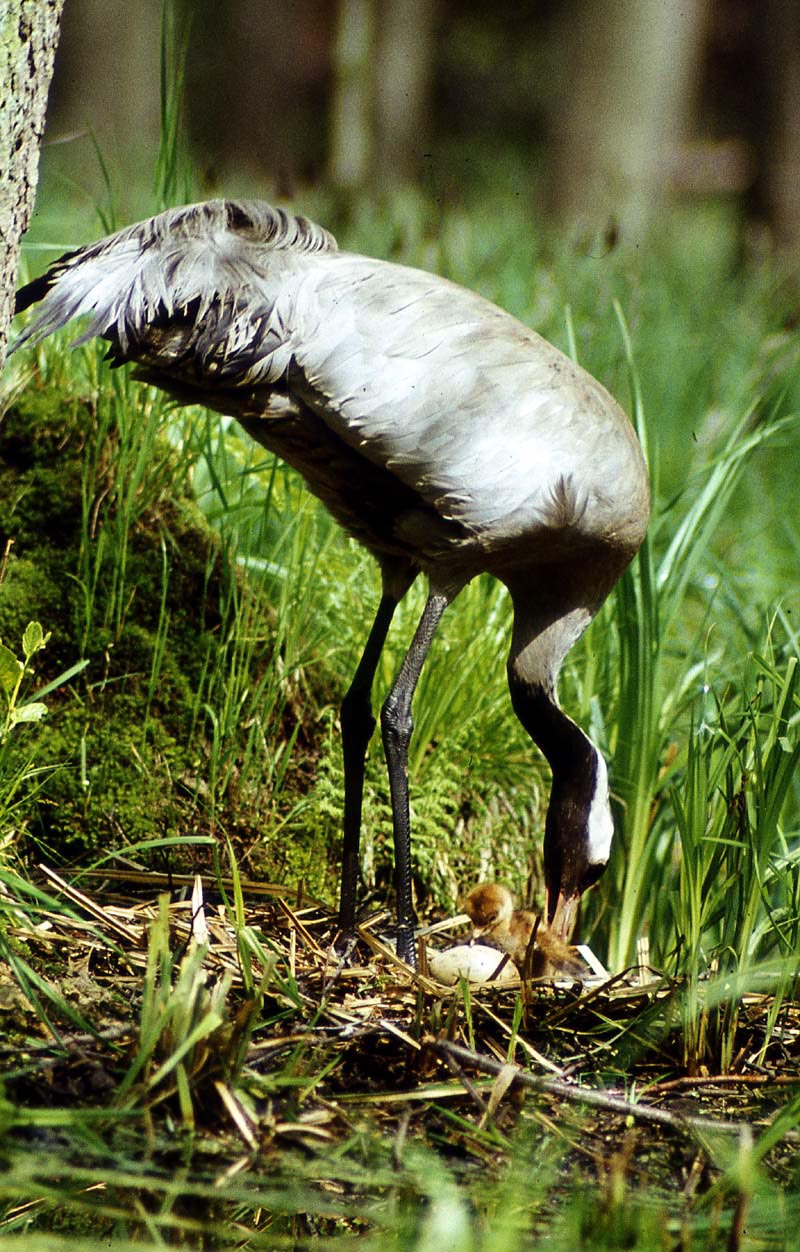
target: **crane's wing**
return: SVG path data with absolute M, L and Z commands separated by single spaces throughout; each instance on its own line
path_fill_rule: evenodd
M 137 361 L 141 374 L 185 400 L 192 398 L 244 418 L 258 438 L 258 424 L 309 414 L 359 457 L 396 479 L 444 518 L 470 531 L 508 539 L 537 525 L 574 527 L 639 453 L 627 419 L 602 387 L 539 336 L 477 294 L 426 272 L 337 251 L 335 240 L 322 228 L 262 203 L 219 200 L 169 211 L 67 255 L 18 294 L 17 312 L 40 301 L 39 313 L 14 343 L 37 342 L 78 315 L 89 315 L 80 343 L 98 334 L 108 340 L 113 361 Z M 589 467 L 577 488 L 570 477 L 576 462 Z M 595 481 L 590 467 L 603 461 Z
M 532 330 L 479 295 L 430 273 L 344 253 L 320 257 L 310 279 L 298 289 L 295 306 L 296 326 L 306 329 L 296 342 L 295 360 L 303 376 L 294 385 L 345 441 L 419 493 L 441 516 L 497 543 L 535 529 L 580 527 L 583 519 L 601 529 L 619 483 L 630 482 L 629 468 L 642 457 L 628 419 L 602 385 Z M 575 465 L 581 466 L 581 484 L 575 482 Z
M 198 378 L 204 368 L 212 374 L 223 368 L 233 378 L 244 376 L 243 358 L 253 364 L 286 338 L 274 305 L 281 288 L 275 279 L 283 258 L 336 250 L 336 241 L 328 232 L 301 216 L 293 216 L 262 202 L 216 200 L 167 211 L 61 257 L 47 272 L 17 292 L 16 314 L 39 302 L 40 308 L 13 345 L 13 352 L 29 341 L 35 344 L 76 317 L 89 314 L 89 322 L 75 345 L 99 336 L 111 340 L 112 352 L 119 360 L 139 360 L 143 353 L 158 356 L 164 368 L 193 356 Z

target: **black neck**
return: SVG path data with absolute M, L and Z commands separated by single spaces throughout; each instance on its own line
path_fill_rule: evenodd
M 552 770 L 554 781 L 568 777 L 576 772 L 592 776 L 595 750 L 590 740 L 560 708 L 552 692 L 548 692 L 544 686 L 511 679 L 509 684 L 513 707 L 518 718 L 546 758 Z

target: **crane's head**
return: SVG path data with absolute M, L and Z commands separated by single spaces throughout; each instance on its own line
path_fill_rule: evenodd
M 584 736 L 587 752 L 582 762 L 578 757 L 567 771 L 555 771 L 545 827 L 544 852 L 547 920 L 550 927 L 561 939 L 568 941 L 571 936 L 581 895 L 600 878 L 608 862 L 613 834 L 613 822 L 610 806 L 608 775 L 605 759 Z
M 484 883 L 472 889 L 466 898 L 464 907 L 473 925 L 473 938 L 509 928 L 514 909 L 514 902 L 510 891 L 497 883 Z

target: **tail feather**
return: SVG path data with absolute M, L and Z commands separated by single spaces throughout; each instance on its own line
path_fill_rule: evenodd
M 90 314 L 90 321 L 75 345 L 100 335 L 111 339 L 115 353 L 124 360 L 132 344 L 139 343 L 149 324 L 190 305 L 199 326 L 213 305 L 236 304 L 240 293 L 252 286 L 276 251 L 315 252 L 336 250 L 336 241 L 327 231 L 302 217 L 295 217 L 261 202 L 239 202 L 218 200 L 171 210 L 134 225 L 86 247 L 64 254 L 47 272 L 18 291 L 15 309 L 17 313 L 40 304 L 36 317 L 23 329 L 11 350 L 16 351 L 26 343 L 36 344 L 78 316 Z
M 14 316 L 26 311 L 30 307 L 43 299 L 57 280 L 52 268 L 16 291 L 15 299 Z M 66 257 L 62 257 L 59 264 L 64 262 L 68 257 L 72 257 L 76 253 L 69 253 Z

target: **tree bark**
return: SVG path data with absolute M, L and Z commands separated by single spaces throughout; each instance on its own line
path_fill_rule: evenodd
M 39 154 L 44 125 L 47 100 L 59 30 L 63 0 L 4 0 L 4 11 L 0 23 L 0 371 L 4 364 L 8 331 L 13 309 L 13 296 L 18 267 L 20 240 L 29 223 L 37 185 Z
M 570 22 L 568 37 L 570 47 L 567 84 L 555 124 L 555 166 L 552 179 L 554 207 L 560 220 L 590 229 L 601 229 L 612 217 L 631 242 L 643 232 L 664 199 L 675 154 L 686 138 L 691 123 L 711 0 L 584 0 Z
M 435 0 L 388 0 L 381 8 L 374 72 L 376 120 L 376 171 L 380 179 L 391 182 L 416 179 L 422 167 L 422 156 L 429 127 L 434 58 Z
M 334 45 L 334 72 L 330 109 L 329 174 L 336 185 L 352 189 L 362 186 L 367 182 L 371 170 L 374 150 L 374 91 L 373 68 L 377 21 L 376 0 L 339 0 L 337 27 Z

